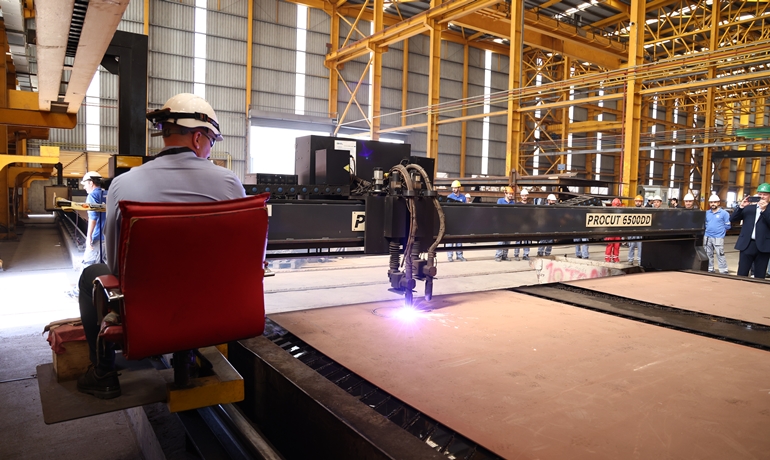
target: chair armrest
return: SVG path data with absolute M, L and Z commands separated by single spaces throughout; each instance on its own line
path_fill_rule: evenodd
M 101 323 L 103 317 L 109 313 L 110 310 L 120 314 L 120 301 L 123 297 L 120 287 L 120 281 L 115 275 L 104 275 L 98 277 L 94 280 L 93 299 L 96 310 L 98 322 Z

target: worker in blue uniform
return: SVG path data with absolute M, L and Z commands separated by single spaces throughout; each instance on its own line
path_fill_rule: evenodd
M 515 192 L 513 188 L 509 186 L 503 188 L 504 197 L 498 199 L 497 204 L 500 205 L 512 205 L 516 204 L 515 197 Z M 511 260 L 508 257 L 508 249 L 497 249 L 495 256 L 495 261 L 499 262 Z M 506 245 L 511 242 L 500 242 L 499 245 Z
M 447 201 L 454 202 L 467 203 L 467 197 L 460 192 L 460 188 L 462 185 L 459 180 L 454 180 L 451 185 L 452 193 L 447 196 Z M 463 250 L 458 250 L 460 251 L 455 251 L 456 259 L 459 261 L 467 261 L 463 255 Z M 446 247 L 452 248 L 450 247 L 462 248 L 462 243 L 447 243 Z M 451 262 L 453 261 L 453 252 L 450 250 L 447 254 L 448 261 Z

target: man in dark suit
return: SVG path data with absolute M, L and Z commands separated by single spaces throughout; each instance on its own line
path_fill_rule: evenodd
M 735 222 L 743 220 L 741 231 L 735 247 L 740 253 L 739 264 L 737 272 L 738 276 L 748 276 L 750 268 L 754 265 L 754 273 L 756 278 L 765 278 L 770 257 L 770 212 L 765 212 L 770 201 L 770 183 L 761 183 L 757 190 L 759 201 L 755 203 L 750 202 L 749 197 L 745 197 L 731 215 L 730 221 Z

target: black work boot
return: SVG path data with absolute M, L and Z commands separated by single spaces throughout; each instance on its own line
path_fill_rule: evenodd
M 110 399 L 115 398 L 121 395 L 121 391 L 117 371 L 102 371 L 91 365 L 85 374 L 78 378 L 77 387 L 78 391 L 89 394 L 101 399 Z

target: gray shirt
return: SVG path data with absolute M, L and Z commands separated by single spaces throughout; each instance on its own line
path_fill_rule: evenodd
M 230 170 L 214 165 L 210 161 L 196 157 L 191 151 L 162 156 L 129 171 L 115 178 L 110 185 L 107 197 L 106 235 L 107 263 L 112 273 L 118 275 L 117 252 L 120 238 L 119 231 L 121 224 L 121 218 L 118 203 L 123 200 L 143 202 L 205 202 L 235 199 L 245 197 L 245 191 L 239 179 Z

